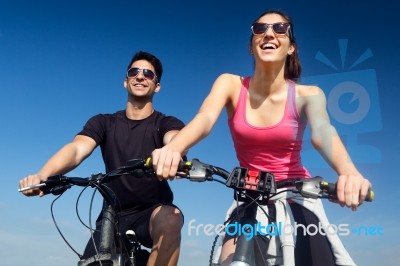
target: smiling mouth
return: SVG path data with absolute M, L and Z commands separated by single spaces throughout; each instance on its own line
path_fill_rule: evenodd
M 137 84 L 134 84 L 134 87 L 147 87 L 143 84 L 139 84 L 141 83 Z
M 277 48 L 275 44 L 269 43 L 265 43 L 267 44 L 264 44 L 261 46 L 262 50 L 273 50 Z

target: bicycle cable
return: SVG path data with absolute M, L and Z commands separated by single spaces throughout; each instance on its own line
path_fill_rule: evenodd
M 57 230 L 64 241 L 76 255 L 80 258 L 81 258 L 81 256 L 70 244 L 66 239 L 60 229 L 55 219 L 54 215 L 53 208 L 55 201 L 59 199 L 63 194 L 62 192 L 60 195 L 59 195 L 52 201 L 50 211 L 51 209 L 51 214 L 53 221 L 54 224 Z

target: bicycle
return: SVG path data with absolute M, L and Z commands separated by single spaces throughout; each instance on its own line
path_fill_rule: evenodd
M 273 196 L 286 191 L 299 194 L 304 197 L 315 198 L 324 198 L 335 199 L 336 185 L 323 181 L 322 177 L 306 178 L 294 178 L 276 182 L 272 173 L 263 171 L 256 172 L 240 167 L 236 167 L 230 172 L 223 168 L 200 162 L 197 158 L 191 161 L 181 162 L 178 168 L 178 176 L 197 182 L 216 181 L 234 189 L 237 200 L 244 202 L 245 209 L 244 214 L 239 221 L 244 230 L 248 230 L 247 226 L 256 225 L 256 212 L 259 205 L 267 204 Z M 19 189 L 22 191 L 38 187 L 46 193 L 61 194 L 67 189 L 74 185 L 85 187 L 89 186 L 98 188 L 106 202 L 102 219 L 103 223 L 99 253 L 92 257 L 78 262 L 78 266 L 84 266 L 95 265 L 91 263 L 104 261 L 112 264 L 99 264 L 102 265 L 123 266 L 130 265 L 134 266 L 138 243 L 131 248 L 128 257 L 126 252 L 117 252 L 115 248 L 114 234 L 115 214 L 115 198 L 111 197 L 104 184 L 111 178 L 125 174 L 141 175 L 145 174 L 154 174 L 150 158 L 129 160 L 128 165 L 117 169 L 105 175 L 101 174 L 93 175 L 89 178 L 69 177 L 58 175 L 49 178 L 46 182 L 31 187 Z M 254 238 L 246 239 L 246 235 L 242 234 L 238 238 L 231 266 L 240 266 L 261 265 L 265 263 L 265 258 L 256 256 L 253 247 Z M 370 190 L 365 201 L 374 201 L 374 192 Z M 215 266 L 212 260 L 216 239 L 213 245 L 210 258 L 210 266 Z M 223 177 L 224 181 L 214 178 L 213 176 Z M 277 190 L 281 188 L 288 188 L 282 191 Z
M 142 249 L 141 245 L 136 238 L 134 231 L 129 230 L 123 235 L 118 230 L 118 220 L 116 214 L 119 209 L 119 205 L 115 196 L 106 184 L 110 181 L 122 175 L 130 175 L 141 176 L 154 173 L 146 164 L 144 160 L 130 160 L 127 165 L 116 169 L 105 174 L 100 173 L 92 175 L 89 177 L 70 177 L 63 175 L 56 175 L 48 177 L 47 181 L 42 182 L 36 185 L 19 189 L 18 192 L 38 188 L 46 194 L 51 194 L 59 196 L 53 202 L 51 206 L 52 217 L 58 231 L 66 243 L 79 258 L 78 266 L 92 266 L 96 265 L 107 266 L 138 266 L 145 265 L 150 254 L 146 249 Z M 96 250 L 96 254 L 91 257 L 85 259 L 68 243 L 58 227 L 53 216 L 53 204 L 64 192 L 73 186 L 77 186 L 84 187 L 81 193 L 88 187 L 96 188 L 100 193 L 104 200 L 102 212 L 100 239 L 99 246 Z M 93 228 L 85 225 L 90 230 L 93 242 Z
M 334 200 L 336 197 L 336 184 L 331 183 L 324 181 L 322 177 L 318 176 L 311 178 L 295 178 L 279 181 L 275 181 L 273 173 L 262 171 L 251 171 L 242 167 L 236 167 L 230 172 L 222 168 L 201 162 L 197 159 L 194 159 L 190 162 L 184 162 L 180 165 L 186 165 L 188 171 L 180 176 L 190 180 L 199 182 L 210 181 L 217 181 L 234 190 L 235 200 L 243 202 L 244 214 L 238 218 L 240 227 L 243 233 L 237 237 L 236 248 L 230 266 L 254 266 L 267 265 L 263 254 L 261 250 L 256 252 L 254 245 L 255 237 L 248 238 L 248 234 L 256 230 L 251 227 L 257 224 L 256 215 L 258 206 L 266 205 L 273 197 L 286 192 L 290 192 L 294 194 L 298 194 L 306 198 L 325 198 Z M 220 265 L 213 262 L 214 248 L 219 237 L 218 234 L 214 241 L 210 256 L 209 265 L 213 266 Z M 294 265 L 294 258 L 289 258 L 284 256 L 285 265 Z M 373 201 L 374 197 L 374 193 L 371 189 L 367 194 L 366 201 Z M 223 178 L 223 180 L 216 179 L 212 176 L 218 176 Z M 274 226 L 268 229 L 277 229 Z M 270 230 L 269 233 L 277 233 Z M 225 224 L 229 222 L 228 219 Z

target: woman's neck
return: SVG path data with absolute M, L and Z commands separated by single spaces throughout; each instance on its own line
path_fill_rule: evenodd
M 275 67 L 271 64 L 266 65 L 257 65 L 254 74 L 251 81 L 251 87 L 256 91 L 260 93 L 270 94 L 280 90 L 285 87 L 286 81 L 284 77 L 284 67 Z

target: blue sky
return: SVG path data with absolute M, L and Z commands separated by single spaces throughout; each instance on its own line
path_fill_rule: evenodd
M 279 8 L 288 11 L 293 18 L 303 69 L 303 82 L 319 84 L 327 94 L 330 114 L 360 171 L 372 181 L 376 195 L 376 202 L 365 204 L 356 212 L 325 202 L 326 210 L 332 224 L 348 224 L 353 230 L 362 226 L 383 228 L 383 236 L 361 235 L 353 234 L 341 238 L 358 265 L 397 265 L 400 249 L 398 223 L 399 215 L 394 206 L 398 200 L 396 185 L 400 129 L 395 108 L 400 88 L 397 49 L 400 43 L 394 27 L 396 18 L 394 3 L 355 4 L 351 1 L 259 1 L 253 0 L 232 2 L 227 0 L 186 2 L 177 0 L 165 1 L 16 1 L 0 1 L 0 106 L 2 114 L 0 121 L 0 169 L 3 187 L 0 199 L 0 238 L 2 265 L 24 266 L 28 258 L 31 265 L 75 265 L 77 258 L 58 234 L 51 219 L 50 205 L 54 197 L 26 198 L 17 193 L 17 182 L 27 174 L 35 173 L 52 154 L 73 138 L 89 117 L 95 114 L 113 112 L 125 108 L 126 94 L 122 86 L 126 67 L 134 53 L 139 50 L 145 50 L 155 54 L 163 61 L 165 71 L 161 82 L 162 88 L 155 98 L 155 106 L 159 111 L 179 117 L 186 123 L 194 116 L 216 77 L 225 72 L 247 75 L 252 74 L 252 60 L 248 52 L 248 43 L 251 23 L 264 9 Z M 195 218 L 195 224 L 221 224 L 232 198 L 231 191 L 218 183 L 193 183 L 186 180 L 176 180 L 170 183 L 174 190 L 176 202 L 185 214 L 180 265 L 202 266 L 207 264 L 213 238 L 201 233 L 197 236 L 188 232 L 187 223 Z M 224 113 L 209 137 L 190 150 L 189 156 L 230 170 L 237 164 Z M 55 217 L 66 237 L 80 253 L 87 240 L 87 231 L 80 225 L 75 213 L 75 202 L 79 189 L 72 189 L 55 203 Z M 312 149 L 307 139 L 304 145 L 303 161 L 314 175 L 322 175 L 332 182 L 336 179 L 335 175 Z M 91 157 L 70 174 L 84 176 L 104 170 L 99 152 L 95 151 Z M 79 206 L 83 217 L 88 213 L 90 192 Z

